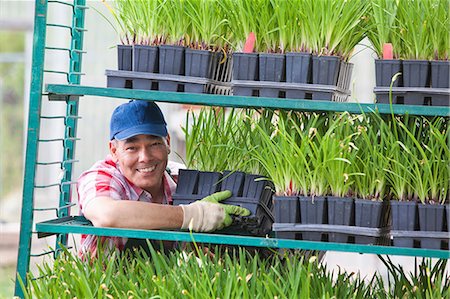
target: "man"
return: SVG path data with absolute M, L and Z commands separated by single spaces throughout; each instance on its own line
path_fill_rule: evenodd
M 117 107 L 112 114 L 110 125 L 110 140 L 109 145 L 110 153 L 105 160 L 99 161 L 80 176 L 77 187 L 81 212 L 88 219 L 97 227 L 112 227 L 138 229 L 191 229 L 197 232 L 207 232 L 220 229 L 231 224 L 230 214 L 246 216 L 250 214 L 248 210 L 240 207 L 221 204 L 218 202 L 231 196 L 231 192 L 227 191 L 216 193 L 190 205 L 172 206 L 172 194 L 175 190 L 176 184 L 174 178 L 178 173 L 179 164 L 167 161 L 170 150 L 170 138 L 162 112 L 155 103 L 146 101 L 131 101 Z M 96 236 L 88 235 L 82 235 L 81 254 L 88 252 L 95 256 L 97 250 L 98 240 Z M 120 237 L 102 237 L 101 242 L 106 249 L 115 249 L 123 250 L 127 245 L 127 239 Z

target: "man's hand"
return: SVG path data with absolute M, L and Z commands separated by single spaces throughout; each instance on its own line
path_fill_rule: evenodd
M 222 204 L 220 202 L 230 197 L 232 193 L 227 190 L 226 191 L 218 192 L 208 196 L 200 200 L 188 205 L 181 205 L 184 215 L 182 229 L 188 229 L 192 220 L 192 230 L 198 232 L 208 232 L 224 228 L 232 224 L 232 219 L 230 215 L 235 215 L 246 216 L 250 215 L 250 211 L 244 208 L 232 205 Z

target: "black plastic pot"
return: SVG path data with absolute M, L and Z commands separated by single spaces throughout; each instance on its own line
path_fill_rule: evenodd
M 327 196 L 328 224 L 333 225 L 342 225 L 349 226 L 354 223 L 354 200 L 351 198 L 347 198 L 331 196 Z M 348 243 L 349 239 L 349 234 L 341 233 L 329 233 L 328 237 L 330 242 Z
M 211 72 L 211 62 L 212 52 L 205 50 L 199 50 L 187 48 L 185 51 L 185 75 L 188 76 L 206 78 L 210 78 Z M 201 93 L 205 92 L 205 85 L 201 84 L 185 84 L 184 89 L 185 92 L 196 93 Z
M 299 83 L 304 84 L 311 83 L 311 70 L 312 66 L 311 61 L 312 53 L 298 52 L 290 52 L 286 54 L 286 83 Z M 306 99 L 306 92 L 302 90 L 286 90 L 286 98 L 301 99 Z
M 185 51 L 185 75 L 195 77 L 208 78 L 210 77 L 211 65 L 211 52 L 206 50 L 199 50 L 187 48 Z
M 300 215 L 299 200 L 297 196 L 273 196 L 274 204 L 274 214 L 276 223 L 300 223 Z
M 431 84 L 432 88 L 449 88 L 450 82 L 449 84 L 450 78 L 449 79 L 450 68 L 450 61 L 431 61 Z M 432 100 L 432 106 L 450 106 L 450 100 L 448 95 L 433 95 Z
M 313 55 L 312 58 L 313 62 L 312 71 L 312 83 L 315 84 L 332 85 L 336 86 L 337 82 L 340 64 L 340 58 L 336 56 L 317 56 Z
M 384 60 L 386 59 L 375 59 L 375 64 L 376 86 L 379 87 L 389 87 L 391 83 L 392 79 L 396 73 L 402 72 L 402 64 L 401 60 L 395 59 L 390 60 L 390 59 Z M 389 104 L 389 94 L 377 94 L 377 102 L 382 103 Z M 402 79 L 402 74 L 394 82 L 392 86 L 395 87 L 403 86 Z M 393 104 L 397 103 L 397 97 L 393 95 Z
M 218 172 L 205 172 L 201 171 L 203 172 L 199 172 L 198 179 L 198 187 L 197 194 L 204 196 L 206 196 L 216 192 L 219 191 L 220 185 L 220 179 L 222 178 L 222 174 Z
M 429 79 L 430 65 L 429 61 L 425 60 L 403 60 L 402 64 L 403 66 L 403 81 L 404 87 L 429 87 Z M 404 99 L 404 104 L 413 105 L 424 105 L 424 96 L 419 93 L 409 93 Z
M 221 191 L 228 190 L 232 191 L 232 196 L 234 197 L 238 197 L 242 196 L 242 193 L 244 184 L 245 174 L 244 172 L 234 171 L 235 172 L 228 171 L 224 171 L 223 174 L 223 178 L 221 184 Z
M 355 227 L 381 228 L 381 218 L 383 206 L 383 201 L 374 201 L 362 199 L 355 199 Z M 376 237 L 362 236 L 355 236 L 355 243 L 360 244 L 375 244 L 376 241 Z
M 418 204 L 419 218 L 419 223 L 420 231 L 425 231 L 440 232 L 444 231 L 444 206 L 437 204 Z M 441 249 L 441 239 L 421 238 L 421 247 L 431 249 Z
M 299 196 L 300 208 L 300 224 L 327 224 L 327 205 L 325 197 L 311 197 Z M 303 232 L 301 237 L 305 240 L 316 241 L 322 241 L 323 237 L 324 237 L 322 233 L 312 232 Z
M 389 60 L 391 59 L 375 59 L 375 63 L 376 85 L 378 87 L 389 87 L 391 83 L 393 76 L 397 73 L 402 72 L 402 65 L 401 60 L 395 59 Z M 397 80 L 393 83 L 393 87 L 398 87 L 403 85 L 400 83 L 402 76 L 399 76 Z
M 133 71 L 139 72 L 158 73 L 159 64 L 158 47 L 154 46 L 142 45 L 133 45 Z
M 265 53 L 260 53 L 259 56 L 259 81 L 281 82 L 285 81 L 286 65 L 285 54 Z M 279 94 L 279 90 L 271 88 L 261 88 L 259 96 L 264 97 L 273 97 L 278 98 Z
M 258 58 L 258 53 L 245 53 L 237 52 L 232 54 L 233 64 L 233 80 L 240 80 L 257 81 L 259 80 L 258 76 L 259 74 L 258 67 L 259 69 Z
M 178 179 L 176 191 L 177 194 L 187 195 L 191 195 L 197 192 L 198 187 L 199 171 L 195 170 L 187 169 L 180 169 Z
M 185 73 L 185 48 L 181 46 L 165 45 L 160 45 L 159 48 L 159 70 L 160 74 L 178 75 L 183 76 Z M 159 90 L 164 91 L 178 91 L 178 83 L 170 81 L 159 81 Z
M 447 223 L 446 221 L 447 227 L 447 231 L 449 231 L 450 233 L 450 205 L 448 202 L 445 206 L 446 208 L 445 207 L 446 211 L 446 217 Z
M 274 217 L 276 223 L 300 223 L 300 214 L 299 201 L 297 196 L 273 196 L 274 206 Z M 276 233 L 277 238 L 292 239 L 296 239 L 297 232 L 284 232 L 280 231 Z
M 128 71 L 132 71 L 132 46 L 130 45 L 119 45 L 117 46 L 118 54 L 118 70 Z
M 290 52 L 286 54 L 286 82 L 291 83 L 301 83 L 306 84 L 311 82 L 311 59 L 312 55 L 310 53 L 298 52 Z
M 312 83 L 314 84 L 329 85 L 336 86 L 338 78 L 340 66 L 340 61 L 339 57 L 335 56 L 314 56 L 313 54 L 312 61 L 313 59 L 312 74 Z M 333 96 L 333 92 L 315 92 L 311 95 L 313 100 L 331 101 Z
M 417 227 L 417 219 L 418 221 L 417 212 L 417 202 L 392 201 L 390 203 L 391 207 L 392 225 L 392 229 L 398 231 L 415 231 Z M 414 247 L 414 239 L 410 238 L 394 238 L 394 246 L 403 247 Z

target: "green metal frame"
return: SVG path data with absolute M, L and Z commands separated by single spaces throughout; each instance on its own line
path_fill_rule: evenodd
M 52 253 L 57 254 L 59 244 L 67 245 L 67 236 L 63 234 L 58 235 L 54 251 L 50 251 L 38 254 L 31 254 L 34 217 L 34 211 L 56 210 L 58 218 L 69 215 L 71 187 L 72 168 L 74 153 L 76 130 L 78 116 L 78 102 L 67 96 L 65 98 L 67 107 L 65 116 L 41 116 L 44 77 L 44 73 L 53 73 L 65 75 L 69 84 L 80 84 L 82 52 L 84 27 L 85 0 L 75 0 L 71 3 L 55 0 L 35 0 L 35 20 L 33 42 L 34 46 L 32 60 L 32 75 L 30 91 L 27 138 L 22 205 L 20 234 L 15 287 L 15 295 L 22 298 L 23 292 L 19 281 L 26 285 L 26 273 L 29 271 L 30 256 L 39 256 Z M 36 188 L 47 188 L 59 185 L 60 191 L 59 208 L 34 209 L 34 192 Z M 37 162 L 39 142 L 53 142 L 55 141 L 63 141 L 63 156 L 61 162 Z M 41 186 L 35 184 L 36 170 L 38 166 L 52 165 L 53 164 L 60 164 L 64 174 L 60 182 Z M 71 7 L 73 13 L 72 26 L 47 23 L 48 6 L 51 2 L 57 5 L 65 5 Z M 65 128 L 64 137 L 60 139 L 40 139 L 40 119 L 60 119 L 64 119 Z M 46 47 L 46 33 L 47 27 L 57 27 L 70 30 L 71 35 L 70 48 Z M 45 63 L 45 54 L 47 50 L 56 51 L 67 51 L 70 62 L 68 72 L 49 70 L 44 69 Z
M 258 108 L 262 107 L 278 109 L 284 109 L 304 111 L 321 111 L 348 112 L 357 114 L 364 113 L 370 113 L 377 111 L 382 114 L 403 114 L 433 116 L 450 116 L 450 107 L 428 106 L 402 105 L 376 104 L 368 104 L 344 102 L 319 101 L 256 97 L 195 94 L 171 92 L 151 91 L 126 89 L 94 87 L 87 86 L 57 85 L 49 84 L 46 88 L 51 100 L 60 100 L 59 95 L 88 96 L 98 96 L 116 98 L 148 100 L 155 101 L 173 103 L 194 104 L 212 106 L 234 107 L 247 108 Z
M 36 231 L 39 237 L 57 234 L 56 250 L 45 253 L 57 254 L 59 244 L 67 245 L 67 234 L 92 234 L 106 236 L 119 236 L 163 240 L 196 241 L 206 243 L 316 250 L 323 250 L 445 258 L 450 258 L 449 251 L 351 244 L 328 243 L 216 234 L 205 234 L 168 231 L 140 230 L 92 227 L 84 218 L 70 216 L 72 175 L 75 152 L 76 133 L 78 117 L 78 98 L 85 95 L 130 99 L 229 107 L 285 109 L 303 111 L 327 111 L 359 113 L 404 114 L 432 116 L 450 116 L 450 108 L 446 107 L 345 103 L 321 101 L 195 94 L 80 86 L 81 68 L 84 26 L 85 0 L 74 0 L 70 3 L 58 0 L 35 0 L 35 11 L 34 45 L 32 61 L 32 76 L 30 93 L 28 123 L 20 234 L 15 291 L 15 296 L 24 297 L 19 281 L 20 277 L 26 285 L 25 278 L 30 266 L 31 246 L 35 211 L 46 210 L 34 208 L 34 192 L 36 188 L 60 187 L 59 208 L 54 208 L 57 212 L 57 219 L 36 224 Z M 68 85 L 48 85 L 46 89 L 50 100 L 66 101 L 67 105 L 66 114 L 62 116 L 41 116 L 41 109 L 44 73 L 54 73 L 67 76 Z M 35 185 L 36 167 L 61 163 L 64 174 L 61 182 L 42 186 Z M 63 140 L 63 156 L 61 162 L 37 162 L 39 142 L 50 142 Z M 54 119 L 64 119 L 65 130 L 63 139 L 39 140 L 41 118 Z M 50 3 L 70 6 L 73 10 L 72 25 L 47 24 L 47 10 Z M 68 72 L 43 69 L 46 51 L 67 51 L 70 60 Z M 51 47 L 46 45 L 46 30 L 48 26 L 71 30 L 71 43 L 69 48 Z

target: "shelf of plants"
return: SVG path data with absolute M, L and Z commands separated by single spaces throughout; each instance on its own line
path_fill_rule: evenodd
M 448 101 L 450 89 L 444 84 L 448 53 L 445 29 L 434 24 L 445 23 L 447 16 L 441 12 L 429 11 L 430 15 L 421 17 L 439 20 L 417 34 L 417 24 L 408 17 L 428 8 L 416 1 L 411 5 L 374 1 L 257 1 L 166 1 L 162 4 L 157 1 L 125 1 L 115 1 L 114 7 L 109 7 L 122 42 L 117 48 L 118 70 L 106 70 L 107 88 L 77 85 L 50 85 L 46 87 L 50 100 L 78 99 L 83 96 L 96 96 L 222 107 L 244 108 L 243 112 L 233 112 L 234 119 L 228 117 L 225 136 L 232 136 L 234 150 L 230 150 L 230 143 L 204 128 L 216 128 L 222 122 L 203 109 L 202 116 L 192 115 L 197 130 L 193 133 L 186 128 L 186 140 L 193 147 L 195 136 L 217 136 L 208 144 L 202 139 L 199 146 L 187 150 L 189 169 L 185 174 L 187 187 L 180 187 L 179 201 L 193 200 L 197 195 L 194 181 L 221 177 L 224 169 L 232 169 L 236 174 L 259 173 L 273 181 L 275 193 L 273 206 L 260 198 L 259 215 L 265 214 L 266 219 L 256 235 L 268 234 L 267 223 L 272 224 L 277 237 L 307 241 L 324 241 L 323 250 L 333 242 L 378 245 L 448 249 L 448 211 L 444 212 L 448 198 L 446 169 L 449 153 L 445 146 L 447 121 L 442 118 L 450 116 Z M 373 89 L 379 102 L 372 104 L 349 103 L 348 98 L 352 66 L 348 61 L 355 47 L 365 36 L 369 38 L 379 59 L 375 59 L 377 86 Z M 392 60 L 385 45 L 393 44 L 392 57 L 422 59 L 423 71 L 407 60 Z M 205 161 L 205 153 L 214 153 L 225 162 L 220 166 Z M 399 35 L 392 30 L 407 25 L 407 34 Z M 405 206 L 409 206 L 408 219 L 398 218 Z M 425 83 L 416 83 L 409 73 L 425 79 Z M 428 218 L 441 220 L 431 226 L 423 222 Z M 243 165 L 229 161 L 242 161 L 244 155 L 250 163 Z M 236 144 L 236 134 L 244 135 L 240 144 Z M 233 201 L 242 201 L 241 195 L 234 194 Z M 203 189 L 220 188 L 220 183 Z M 430 65 L 439 65 L 432 70 L 426 69 Z M 228 152 L 219 152 L 212 144 Z M 435 3 L 443 8 L 444 0 Z M 325 28 L 321 24 L 337 24 Z M 335 14 L 323 14 L 331 9 Z M 396 12 L 387 15 L 386 10 Z
M 42 237 L 57 234 L 56 248 L 42 254 L 57 254 L 67 243 L 69 233 L 248 246 L 450 258 L 448 233 L 450 228 L 448 122 L 449 110 L 448 9 L 447 0 L 411 1 L 362 0 L 344 1 L 295 0 L 290 1 L 198 0 L 114 0 L 112 6 L 102 0 L 111 13 L 113 25 L 120 37 L 117 70 L 106 70 L 107 87 L 80 86 L 86 1 L 36 1 L 35 28 L 28 126 L 26 162 L 24 178 L 21 231 L 17 269 L 18 277 L 25 278 L 29 268 L 33 232 Z M 188 116 L 184 130 L 186 137 L 186 170 L 182 172 L 174 200 L 182 203 L 219 189 L 233 189 L 232 203 L 248 207 L 253 214 L 246 219 L 235 219 L 233 230 L 216 234 L 93 227 L 84 217 L 70 215 L 72 184 L 72 166 L 74 162 L 79 99 L 84 96 L 94 96 L 210 106 Z M 376 104 L 348 103 L 352 66 L 349 61 L 355 47 L 367 35 L 379 59 L 375 60 L 377 85 L 374 89 Z M 64 119 L 63 156 L 60 169 L 64 175 L 58 183 L 42 186 L 35 183 L 37 168 L 53 164 L 37 160 L 40 140 L 41 119 Z M 50 100 L 66 102 L 67 110 L 64 116 L 42 116 L 41 110 L 44 75 L 49 72 L 66 76 L 67 85 L 49 84 L 44 88 Z M 59 206 L 43 209 L 35 208 L 34 188 L 60 187 Z M 63 51 L 69 60 L 67 72 L 44 69 L 46 51 Z M 48 27 L 71 31 L 68 49 L 47 45 L 46 35 Z M 64 7 L 72 17 L 72 25 L 48 23 L 48 5 Z M 34 223 L 34 213 L 44 210 L 56 210 L 58 219 Z M 16 292 L 20 297 L 23 291 L 17 279 Z M 408 59 L 419 59 L 418 66 Z

